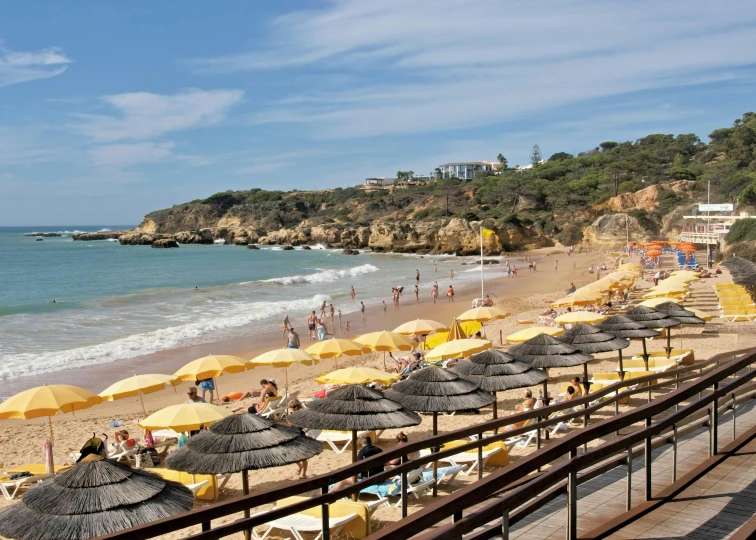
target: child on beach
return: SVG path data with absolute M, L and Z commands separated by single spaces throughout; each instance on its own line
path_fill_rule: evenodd
M 382 301 L 382 307 L 384 314 L 386 314 L 387 308 L 387 304 L 384 302 L 386 301 Z
M 348 321 L 346 321 L 344 329 L 344 334 L 347 335 L 350 333 L 350 322 Z
M 360 305 L 361 305 L 360 309 L 363 320 L 364 320 L 365 316 L 365 306 L 363 302 L 361 300 Z
M 454 298 L 454 291 L 452 286 L 450 285 L 447 291 L 447 295 L 449 303 L 454 301 L 453 296 Z

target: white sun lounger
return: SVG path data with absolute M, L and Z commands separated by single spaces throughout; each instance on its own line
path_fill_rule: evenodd
M 307 433 L 309 437 L 328 444 L 335 453 L 343 453 L 350 447 L 352 438 L 351 432 L 347 431 L 321 430 L 309 430 Z M 357 439 L 366 434 L 370 432 L 363 431 L 357 433 Z M 382 432 L 382 430 L 376 433 L 376 438 L 378 438 Z M 339 447 L 340 443 L 344 446 Z
M 401 504 L 401 475 L 398 475 L 386 481 L 369 487 L 361 491 L 359 495 L 370 495 L 385 499 L 387 496 L 395 496 L 399 498 L 394 507 L 399 507 Z M 408 477 L 407 495 L 418 499 L 432 488 L 433 482 L 432 477 L 424 480 L 422 470 L 418 469 L 408 472 Z
M 478 452 L 462 452 L 439 460 L 441 462 L 445 462 L 449 463 L 453 466 L 457 466 L 468 467 L 460 473 L 464 475 L 471 475 L 478 467 Z M 485 467 L 485 466 L 492 456 L 501 451 L 501 448 L 493 448 L 482 452 L 482 466 Z M 427 449 L 421 451 L 421 457 L 425 457 L 431 455 L 431 451 Z
M 319 540 L 323 537 L 322 524 L 322 518 L 301 514 L 293 514 L 265 523 L 269 527 L 261 537 L 253 531 L 253 537 L 257 540 L 265 540 L 273 529 L 277 529 L 287 531 L 291 533 L 295 540 L 304 540 L 301 533 L 318 533 L 314 540 Z M 329 519 L 329 529 L 334 535 L 338 535 L 347 524 L 358 517 L 357 514 L 351 514 L 341 517 Z
M 32 485 L 43 481 L 52 478 L 53 474 L 43 474 L 37 475 L 28 476 L 12 480 L 7 478 L 0 480 L 0 490 L 7 501 L 8 500 L 13 500 L 20 494 L 21 490 L 28 488 Z

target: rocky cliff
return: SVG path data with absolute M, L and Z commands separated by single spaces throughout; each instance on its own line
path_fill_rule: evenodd
M 633 241 L 646 241 L 650 239 L 648 233 L 645 231 L 636 218 L 625 213 L 604 215 L 598 218 L 589 226 L 583 230 L 583 243 L 590 246 L 605 248 L 611 248 L 624 247 L 629 237 Z

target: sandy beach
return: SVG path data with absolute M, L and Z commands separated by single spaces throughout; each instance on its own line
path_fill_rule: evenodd
M 487 326 L 487 336 L 499 347 L 500 337 L 526 327 L 517 324 L 518 319 L 536 316 L 552 301 L 562 296 L 572 281 L 579 287 L 597 278 L 587 273 L 587 267 L 611 260 L 607 253 L 583 253 L 568 257 L 565 249 L 546 249 L 527 254 L 539 261 L 539 272 L 529 273 L 526 266 L 519 269 L 517 278 L 497 278 L 486 285 L 495 298 L 495 305 L 511 313 L 509 318 Z M 116 363 L 37 376 L 31 381 L 23 378 L 5 381 L 6 393 L 49 382 L 75 384 L 96 392 L 117 380 L 135 373 L 172 373 L 184 363 L 207 354 L 236 354 L 246 359 L 284 344 L 280 332 L 272 332 L 251 339 L 233 340 L 173 350 L 129 360 L 128 365 Z M 113 433 L 107 425 L 116 420 L 122 420 L 126 429 L 135 434 L 140 432 L 137 423 L 143 415 L 138 397 L 102 404 L 85 411 L 54 417 L 52 421 L 55 432 L 55 464 L 73 463 L 67 452 L 77 450 L 93 434 Z M 395 310 L 390 306 L 385 314 L 377 307 L 369 306 L 363 323 L 359 313 L 348 315 L 353 329 L 351 336 L 379 329 L 392 329 L 402 323 L 417 318 L 430 318 L 446 322 L 467 309 L 480 291 L 475 284 L 458 291 L 452 304 L 443 295 L 435 306 L 427 295 L 416 304 L 414 294 L 405 290 L 400 308 Z M 11 420 L 2 422 L 4 428 L 0 434 L 0 455 L 5 467 L 44 460 L 42 446 L 47 434 L 47 418 L 29 421 Z M 717 353 L 738 348 L 738 335 L 702 336 L 700 329 L 685 328 L 685 346 L 696 348 L 696 359 L 705 359 Z M 283 370 L 257 368 L 240 374 L 223 376 L 216 380 L 222 393 L 259 389 L 259 379 L 274 377 L 283 386 Z M 289 370 L 289 386 L 307 397 L 320 388 L 314 381 L 315 376 L 332 370 L 335 361 L 328 360 L 311 367 L 297 366 Z M 290 466 L 251 474 L 251 490 L 256 491 L 282 485 L 295 479 L 295 466 Z M 169 389 L 145 396 L 144 403 L 148 413 L 169 405 L 184 402 L 188 382 L 173 390 Z M 310 461 L 310 475 L 316 475 L 349 463 L 349 454 L 336 454 L 328 448 Z M 447 431 L 491 419 L 490 406 L 477 415 L 461 414 L 439 418 L 439 430 Z M 560 384 L 583 372 L 578 368 L 550 370 L 549 393 L 558 393 Z M 360 357 L 339 358 L 338 366 L 363 365 L 382 368 L 382 355 L 373 354 Z M 590 373 L 616 370 L 616 353 L 599 354 L 589 366 Z M 521 398 L 522 390 L 499 393 L 499 411 L 510 411 Z M 221 496 L 221 500 L 240 495 L 240 475 L 234 475 Z M 403 430 L 413 440 L 430 435 L 430 422 L 424 422 L 419 426 Z M 397 518 L 398 509 L 381 508 L 375 515 L 375 526 Z M 295 317 L 293 324 L 300 334 L 303 349 L 308 345 L 306 326 Z M 381 437 L 380 446 L 391 448 L 396 431 L 389 430 Z M 625 358 L 641 351 L 641 345 L 635 340 L 625 352 Z M 696 289 L 711 288 L 712 279 L 693 284 L 694 298 Z M 650 350 L 661 349 L 662 343 L 651 341 Z M 448 276 L 438 280 L 443 294 Z M 410 513 L 423 502 L 411 500 Z M 559 260 L 559 271 L 554 272 L 554 260 Z M 516 459 L 521 450 L 515 450 L 511 458 Z M 247 399 L 244 404 L 251 404 L 255 399 Z M 344 335 L 336 329 L 337 338 Z

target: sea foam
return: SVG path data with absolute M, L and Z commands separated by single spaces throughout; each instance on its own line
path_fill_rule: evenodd
M 335 270 L 333 269 L 320 271 L 312 274 L 288 276 L 259 281 L 262 283 L 274 283 L 284 285 L 289 285 L 305 283 L 323 283 L 334 282 L 345 278 L 358 276 L 378 271 L 379 268 L 371 264 L 363 264 L 363 265 L 347 269 Z

